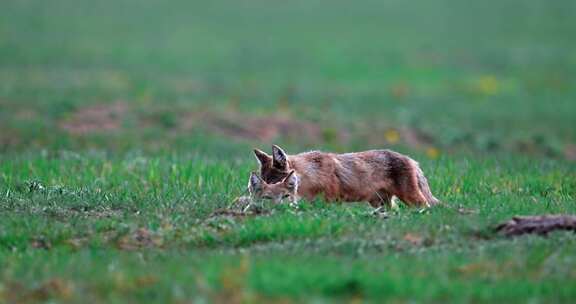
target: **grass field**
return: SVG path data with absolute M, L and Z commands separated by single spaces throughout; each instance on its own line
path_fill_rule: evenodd
M 508 238 L 495 233 L 493 227 L 515 215 L 576 213 L 576 27 L 576 3 L 568 0 L 548 1 L 356 1 L 198 1 L 74 0 L 11 0 L 0 3 L 0 303 L 69 302 L 95 303 L 192 302 L 248 303 L 279 302 L 573 302 L 576 297 L 576 241 L 573 233 L 557 232 L 549 235 Z M 214 215 L 244 192 L 249 173 L 258 167 L 250 148 L 270 149 L 271 143 L 281 144 L 290 154 L 313 148 L 339 152 L 391 147 L 420 161 L 435 195 L 446 204 L 423 212 L 403 207 L 384 218 L 372 214 L 368 203 L 334 204 L 325 201 L 305 202 L 298 208 L 265 204 L 263 214 L 243 216 Z

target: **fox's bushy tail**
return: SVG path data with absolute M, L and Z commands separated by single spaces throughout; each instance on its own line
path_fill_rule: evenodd
M 418 182 L 418 186 L 419 186 L 421 192 L 426 199 L 429 205 L 432 206 L 436 205 L 441 202 L 435 197 L 433 195 L 431 192 L 428 182 L 423 172 L 420 167 L 416 164 L 416 174 Z

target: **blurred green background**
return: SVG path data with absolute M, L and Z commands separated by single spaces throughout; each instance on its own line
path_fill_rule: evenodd
M 0 3 L 0 147 L 1 151 L 92 149 L 118 152 L 141 150 L 150 153 L 172 151 L 228 157 L 246 152 L 248 148 L 276 143 L 288 146 L 289 152 L 312 148 L 342 151 L 387 147 L 435 156 L 456 151 L 501 154 L 519 153 L 539 157 L 576 159 L 576 102 L 576 26 L 576 2 L 568 0 L 546 1 L 338 1 L 175 1 L 129 0 L 111 1 L 57 0 L 51 1 L 13 0 Z
M 516 215 L 574 214 L 576 193 L 576 0 L 489 0 L 387 1 L 299 0 L 285 1 L 241 0 L 231 1 L 89 0 L 1 0 L 0 5 L 0 303 L 187 303 L 352 302 L 571 303 L 576 297 L 576 241 L 572 232 L 509 239 L 496 234 L 492 228 Z M 339 204 L 303 201 L 299 208 L 265 204 L 261 214 L 231 213 L 227 208 L 245 189 L 249 172 L 257 167 L 250 148 L 270 149 L 271 144 L 280 144 L 290 155 L 310 148 L 339 152 L 390 147 L 418 159 L 434 193 L 444 204 L 424 211 L 401 207 L 385 216 L 374 215 L 369 204 Z

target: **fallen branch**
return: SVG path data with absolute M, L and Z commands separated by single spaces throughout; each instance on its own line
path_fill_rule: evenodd
M 541 216 L 515 216 L 510 220 L 497 226 L 494 230 L 507 236 L 515 236 L 525 234 L 532 234 L 545 235 L 556 230 L 563 230 L 576 231 L 576 216 L 568 215 L 545 215 Z

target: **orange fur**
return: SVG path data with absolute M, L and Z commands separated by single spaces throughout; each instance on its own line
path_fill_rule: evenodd
M 384 205 L 390 206 L 393 195 L 397 197 L 409 206 L 429 206 L 437 204 L 438 200 L 431 193 L 426 179 L 417 162 L 406 156 L 390 150 L 373 150 L 353 153 L 337 154 L 314 151 L 293 155 L 287 155 L 279 146 L 273 146 L 273 152 L 271 156 L 255 148 L 254 152 L 260 164 L 260 171 L 262 179 L 269 183 L 275 183 L 281 180 L 294 170 L 299 181 L 298 196 L 311 200 L 322 194 L 327 201 L 368 201 L 372 206 L 377 207 Z

